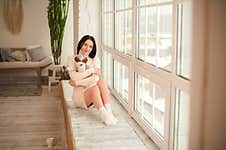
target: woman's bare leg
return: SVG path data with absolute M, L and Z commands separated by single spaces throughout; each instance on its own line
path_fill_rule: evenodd
M 87 106 L 91 104 L 92 102 L 99 111 L 102 106 L 103 108 L 103 103 L 101 99 L 100 92 L 100 91 L 97 85 L 96 85 L 94 86 L 93 86 L 87 89 L 84 94 L 85 98 L 85 101 Z
M 111 114 L 113 119 L 116 124 L 117 120 L 114 116 L 112 112 L 111 106 L 110 103 L 110 93 L 109 91 L 106 83 L 105 80 L 101 79 L 97 82 L 97 84 L 100 90 L 100 94 L 102 98 L 103 103 L 107 111 Z
M 103 105 L 103 103 L 100 95 L 100 91 L 97 85 L 93 86 L 86 90 L 84 94 L 85 96 L 86 105 L 88 106 L 89 104 L 94 103 L 95 106 L 98 110 L 101 118 L 103 122 L 107 125 L 112 125 L 116 124 L 117 121 L 115 119 L 105 108 Z
M 100 90 L 100 94 L 102 98 L 103 103 L 105 104 L 109 104 L 110 102 L 110 92 L 109 91 L 106 83 L 105 80 L 101 79 L 97 82 L 97 84 Z

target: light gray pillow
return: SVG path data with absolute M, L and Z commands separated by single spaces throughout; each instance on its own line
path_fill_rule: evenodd
M 26 49 L 31 59 L 31 61 L 40 61 L 46 57 L 47 57 L 47 56 L 44 51 L 42 47 L 40 46 L 30 46 L 32 47 L 27 47 Z
M 12 51 L 10 54 L 11 57 L 18 61 L 24 61 L 22 62 L 26 61 L 26 56 L 24 51 L 16 50 L 17 51 Z

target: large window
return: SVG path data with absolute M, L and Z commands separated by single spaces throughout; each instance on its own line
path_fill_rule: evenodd
M 174 140 L 174 150 L 188 150 L 188 146 L 189 130 L 189 105 L 190 107 L 189 95 L 185 92 L 178 89 L 176 89 L 176 106 L 175 111 L 176 109 L 174 116 L 175 114 L 175 126 L 174 131 L 175 129 Z
M 115 60 L 114 61 L 114 77 L 113 82 L 114 80 L 114 85 L 113 87 L 116 91 L 122 98 L 127 104 L 128 102 L 128 68 L 124 65 Z
M 113 61 L 111 54 L 106 52 L 107 51 L 103 51 L 102 54 L 103 58 L 102 56 L 102 72 L 103 76 L 106 80 L 109 87 L 111 88 L 113 87 L 112 76 L 113 69 L 112 67 L 113 63 L 112 65 L 112 59 Z
M 165 115 L 164 117 L 165 109 L 165 99 L 166 95 L 160 85 L 138 74 L 136 74 L 136 79 L 135 77 L 136 85 L 136 91 L 135 96 L 136 94 L 135 100 L 136 104 L 135 105 L 135 111 L 137 111 L 141 117 L 142 118 L 146 121 L 147 121 L 149 125 L 163 137 L 164 135 L 164 125 Z
M 114 44 L 113 33 L 114 32 L 113 23 L 114 16 L 112 15 L 114 14 L 113 11 L 114 5 L 112 0 L 103 0 L 102 7 L 102 13 L 103 11 L 102 16 L 102 43 L 107 46 L 113 48 Z
M 177 54 L 178 59 L 177 70 L 177 74 L 186 78 L 189 78 L 190 80 L 191 73 L 191 69 L 190 65 L 191 61 L 191 22 L 191 2 L 189 1 L 185 1 L 185 2 L 178 4 L 177 8 L 178 12 L 178 30 L 177 35 L 178 39 L 177 42 L 178 56 Z
M 121 11 L 116 13 L 116 19 L 115 42 L 115 48 L 120 51 L 131 55 L 132 47 L 132 29 L 131 25 L 132 21 L 132 11 L 130 10 L 128 11 Z
M 138 55 L 137 57 L 144 61 L 154 65 L 161 68 L 171 71 L 172 69 L 172 63 L 171 65 L 172 57 L 172 41 L 173 25 L 172 27 L 173 19 L 173 6 L 172 4 L 169 4 L 165 5 L 156 5 L 144 7 L 138 7 L 138 14 L 139 12 L 138 19 L 139 25 L 138 38 L 139 40 L 138 47 L 137 51 Z
M 189 97 L 191 73 L 191 24 L 192 16 L 191 11 L 192 7 L 191 0 L 102 0 L 102 41 L 101 45 L 103 70 L 104 78 L 108 80 L 108 84 L 112 92 L 136 121 L 156 143 L 160 149 L 180 150 L 184 149 L 188 149 L 189 109 L 189 105 L 190 101 Z
M 115 19 L 115 48 L 121 52 L 131 55 L 132 53 L 132 8 L 131 10 L 132 4 L 132 0 L 123 0 L 125 1 L 120 0 L 116 0 L 115 4 L 116 8 Z

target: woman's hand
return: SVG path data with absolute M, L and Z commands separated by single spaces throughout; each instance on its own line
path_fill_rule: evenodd
M 75 81 L 73 80 L 69 80 L 69 84 L 73 87 L 76 87 L 77 86 Z
M 97 74 L 99 77 L 101 74 L 100 69 L 99 68 L 95 68 L 95 73 L 93 74 Z

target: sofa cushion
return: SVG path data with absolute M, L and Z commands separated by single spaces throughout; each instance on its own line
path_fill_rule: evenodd
M 44 51 L 42 47 L 39 45 L 35 46 L 30 46 L 26 47 L 26 49 L 31 59 L 31 61 L 40 61 L 45 58 L 47 57 L 47 56 Z
M 17 51 L 12 51 L 10 54 L 10 56 L 14 58 L 18 61 L 23 61 L 23 62 L 27 60 L 25 52 L 23 51 L 15 50 Z
M 53 60 L 52 56 L 48 56 L 40 61 L 33 62 L 31 61 L 27 61 L 23 62 L 19 61 L 11 62 L 1 62 L 0 65 L 0 69 L 17 69 L 22 68 L 20 69 L 25 68 L 23 69 L 28 68 L 36 68 L 40 67 L 42 68 L 47 66 L 51 64 L 52 64 Z
M 8 48 L 0 48 L 0 54 L 3 62 L 7 61 L 8 63 L 8 61 L 11 62 L 16 61 L 16 59 L 10 56 L 10 55 L 12 51 L 12 49 Z

